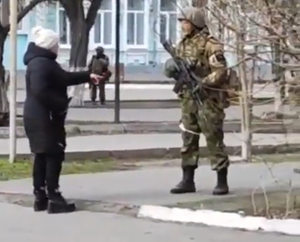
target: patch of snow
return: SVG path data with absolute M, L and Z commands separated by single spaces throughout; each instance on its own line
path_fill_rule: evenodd
M 179 208 L 171 208 L 160 206 L 144 205 L 140 207 L 137 217 L 149 218 L 164 221 L 174 222 L 193 223 L 199 223 L 204 224 L 210 226 L 214 226 L 230 228 L 242 229 L 250 231 L 257 231 L 274 232 L 281 233 L 289 235 L 300 235 L 300 220 L 292 219 L 267 219 L 263 217 L 244 216 L 240 214 L 236 213 L 221 212 L 210 210 L 194 210 Z

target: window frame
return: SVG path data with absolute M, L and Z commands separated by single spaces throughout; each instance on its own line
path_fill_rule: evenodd
M 126 30 L 125 33 L 125 43 L 126 49 L 148 49 L 149 43 L 148 41 L 149 37 L 149 33 L 150 29 L 149 28 L 149 13 L 150 5 L 149 0 L 141 0 L 144 1 L 144 9 L 142 10 L 129 10 L 128 7 L 128 0 L 126 0 L 124 6 L 124 25 Z M 144 18 L 144 36 L 143 34 L 144 39 L 143 44 L 128 44 L 127 42 L 128 26 L 128 14 L 131 14 L 129 13 L 139 14 L 143 14 Z M 135 37 L 135 43 L 136 43 L 136 35 Z
M 116 31 L 111 31 L 111 37 L 112 39 L 111 44 L 99 43 L 95 42 L 95 24 L 94 24 L 90 32 L 90 46 L 94 49 L 98 46 L 102 46 L 102 47 L 110 49 L 111 48 L 115 48 L 115 37 Z M 103 20 L 104 20 L 104 14 L 102 13 L 111 13 L 111 17 L 112 29 L 115 29 L 115 21 L 116 7 L 115 0 L 111 0 L 112 2 L 112 6 L 110 10 L 108 9 L 102 9 L 100 8 L 97 13 L 98 14 L 100 14 L 101 18 L 101 27 L 105 24 Z M 104 28 L 101 28 L 101 35 L 102 39 L 104 39 Z
M 176 15 L 176 39 L 174 43 L 175 44 L 177 44 L 180 39 L 181 34 L 180 33 L 180 26 L 178 22 L 177 17 L 180 13 L 180 9 L 185 6 L 183 6 L 181 1 L 177 2 L 178 6 L 176 9 L 177 10 L 168 10 L 170 11 L 165 10 L 161 10 L 161 1 L 165 1 L 163 0 L 158 0 L 158 6 L 157 4 L 158 10 L 158 20 L 155 27 L 157 33 L 160 33 L 160 29 L 161 15 L 163 15 L 167 16 L 168 21 L 167 28 L 168 29 L 167 34 L 167 38 L 171 37 L 169 35 L 170 21 L 171 17 L 170 16 L 174 14 Z M 161 51 L 162 50 L 164 49 L 162 45 L 160 43 L 160 35 L 157 39 L 158 43 L 158 47 Z
M 64 8 L 63 8 L 59 2 L 57 2 L 56 7 L 56 26 L 57 32 L 59 35 L 60 38 L 60 12 L 65 12 Z M 66 44 L 62 44 L 59 39 L 59 44 L 60 48 L 65 49 L 69 49 L 71 48 L 70 31 L 70 23 L 67 17 L 67 42 Z

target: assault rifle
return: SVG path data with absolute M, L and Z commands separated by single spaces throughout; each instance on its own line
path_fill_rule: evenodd
M 202 107 L 203 106 L 200 93 L 202 89 L 201 80 L 194 72 L 192 68 L 193 68 L 193 66 L 185 60 L 181 58 L 176 55 L 176 51 L 171 41 L 172 40 L 167 40 L 161 43 L 166 51 L 170 54 L 174 62 L 178 72 L 178 77 L 175 78 L 176 82 L 174 86 L 173 90 L 177 95 L 182 89 L 184 85 L 187 88 L 191 94 L 193 99 L 196 103 L 198 109 Z M 194 90 L 198 89 L 198 91 Z

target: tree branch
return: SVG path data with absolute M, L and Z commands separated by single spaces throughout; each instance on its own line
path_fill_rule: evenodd
M 43 2 L 45 2 L 48 0 L 31 0 L 29 4 L 22 9 L 23 10 L 19 12 L 17 16 L 17 23 L 19 23 L 31 10 L 39 4 Z M 8 26 L 3 27 L 3 31 L 7 33 L 10 31 L 10 24 L 6 25 Z
M 92 0 L 92 1 L 87 14 L 86 21 L 88 29 L 89 30 L 91 29 L 94 24 L 97 14 L 97 13 L 101 6 L 102 2 L 102 0 Z

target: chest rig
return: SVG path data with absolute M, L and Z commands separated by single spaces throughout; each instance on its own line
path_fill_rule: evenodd
M 195 74 L 202 78 L 206 76 L 210 73 L 210 70 L 208 60 L 208 54 L 206 50 L 206 45 L 208 41 L 211 37 L 209 36 L 203 36 L 199 34 L 196 35 L 190 38 L 186 37 L 187 38 L 182 39 L 178 46 L 178 56 L 186 60 L 190 65 Z

